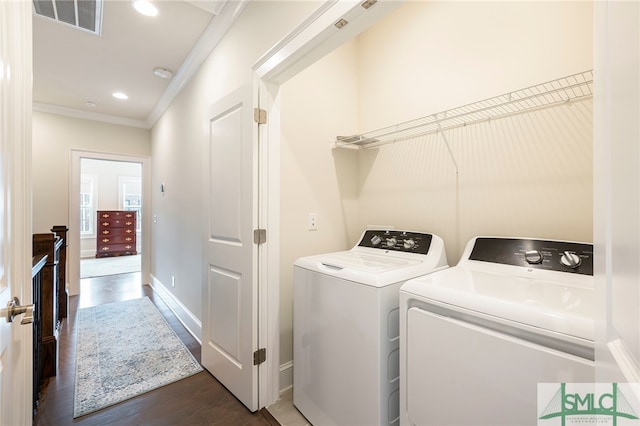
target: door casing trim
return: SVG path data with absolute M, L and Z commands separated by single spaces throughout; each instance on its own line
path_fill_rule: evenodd
M 68 291 L 70 295 L 80 295 L 80 233 L 77 225 L 80 221 L 79 212 L 80 201 L 79 197 L 80 191 L 81 159 L 85 158 L 90 159 L 139 163 L 142 163 L 142 203 L 141 284 L 150 284 L 150 268 L 151 200 L 151 158 L 147 156 L 127 155 L 71 149 L 70 154 L 69 200 L 69 221 L 67 266 L 68 270 Z
M 259 247 L 258 282 L 258 310 L 258 331 L 259 347 L 267 347 L 267 360 L 259 368 L 259 407 L 263 408 L 276 402 L 280 395 L 280 338 L 279 309 L 280 283 L 280 140 L 281 136 L 280 121 L 280 104 L 279 89 L 282 84 L 342 44 L 355 37 L 403 4 L 405 0 L 379 0 L 371 9 L 364 9 L 359 1 L 347 0 L 330 0 L 321 5 L 314 13 L 286 36 L 253 65 L 254 90 L 259 91 L 259 108 L 266 110 L 268 119 L 265 125 L 260 126 L 259 203 L 259 227 L 267 229 L 267 242 Z M 341 19 L 346 19 L 350 23 L 339 30 L 334 24 Z

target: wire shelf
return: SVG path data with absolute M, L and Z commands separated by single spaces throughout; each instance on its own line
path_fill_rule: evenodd
M 334 147 L 357 148 L 371 148 L 415 138 L 442 131 L 509 116 L 594 96 L 593 95 L 593 70 L 589 70 L 508 93 L 430 115 L 417 119 L 365 133 L 348 136 L 339 136 L 334 143 Z

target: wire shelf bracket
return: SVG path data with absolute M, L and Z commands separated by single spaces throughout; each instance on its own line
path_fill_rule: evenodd
M 338 136 L 332 144 L 333 148 L 344 148 L 367 149 L 402 141 L 469 125 L 519 114 L 539 109 L 588 98 L 593 97 L 593 69 L 497 96 L 402 123 L 365 133 L 348 136 Z

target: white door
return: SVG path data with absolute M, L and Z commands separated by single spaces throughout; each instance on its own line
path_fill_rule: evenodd
M 12 2 L 0 1 L 0 89 L 0 170 L 0 308 L 5 308 L 8 302 L 16 295 L 23 304 L 31 302 L 31 191 L 29 175 L 31 148 L 31 80 L 32 73 L 31 22 L 31 2 Z M 18 425 L 31 424 L 32 390 L 32 342 L 31 325 L 20 326 L 22 316 L 18 316 L 11 324 L 0 316 L 0 425 Z
M 258 135 L 257 124 L 253 122 L 254 88 L 250 85 L 234 92 L 211 106 L 206 112 L 206 145 L 203 164 L 204 242 L 203 252 L 205 267 L 203 287 L 202 364 L 252 411 L 258 410 L 258 367 L 254 365 L 253 353 L 258 347 L 257 318 L 257 246 L 253 240 L 253 232 L 257 224 L 257 139 Z

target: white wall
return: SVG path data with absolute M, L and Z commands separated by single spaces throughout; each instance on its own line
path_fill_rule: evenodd
M 33 118 L 33 233 L 48 233 L 53 225 L 66 225 L 70 228 L 78 225 L 68 224 L 70 155 L 71 150 L 79 150 L 127 155 L 146 156 L 151 155 L 150 134 L 148 130 L 33 111 Z
M 478 234 L 508 235 L 592 241 L 592 102 L 587 101 L 446 132 L 460 170 L 458 175 L 440 136 L 431 136 L 365 151 L 331 150 L 327 144 L 337 136 L 381 128 L 592 68 L 592 4 L 585 2 L 409 2 L 357 38 L 282 85 L 281 224 L 281 365 L 291 361 L 292 262 L 299 256 L 351 248 L 366 226 L 390 226 L 439 234 L 444 238 L 450 265 L 457 262 L 467 240 Z M 318 212 L 319 231 L 306 231 L 307 213 Z
M 161 285 L 182 303 L 183 307 L 197 318 L 201 318 L 202 292 L 202 239 L 201 218 L 203 206 L 200 201 L 201 197 L 202 162 L 201 155 L 204 142 L 204 110 L 230 92 L 252 81 L 251 68 L 257 60 L 315 10 L 321 2 L 284 2 L 251 2 L 190 82 L 185 87 L 152 129 L 152 148 L 154 164 L 152 175 L 153 201 L 152 214 L 157 216 L 157 222 L 152 225 L 151 269 L 154 282 Z M 161 183 L 165 184 L 166 192 L 162 197 L 158 189 Z M 175 288 L 171 287 L 171 276 L 175 277 Z

